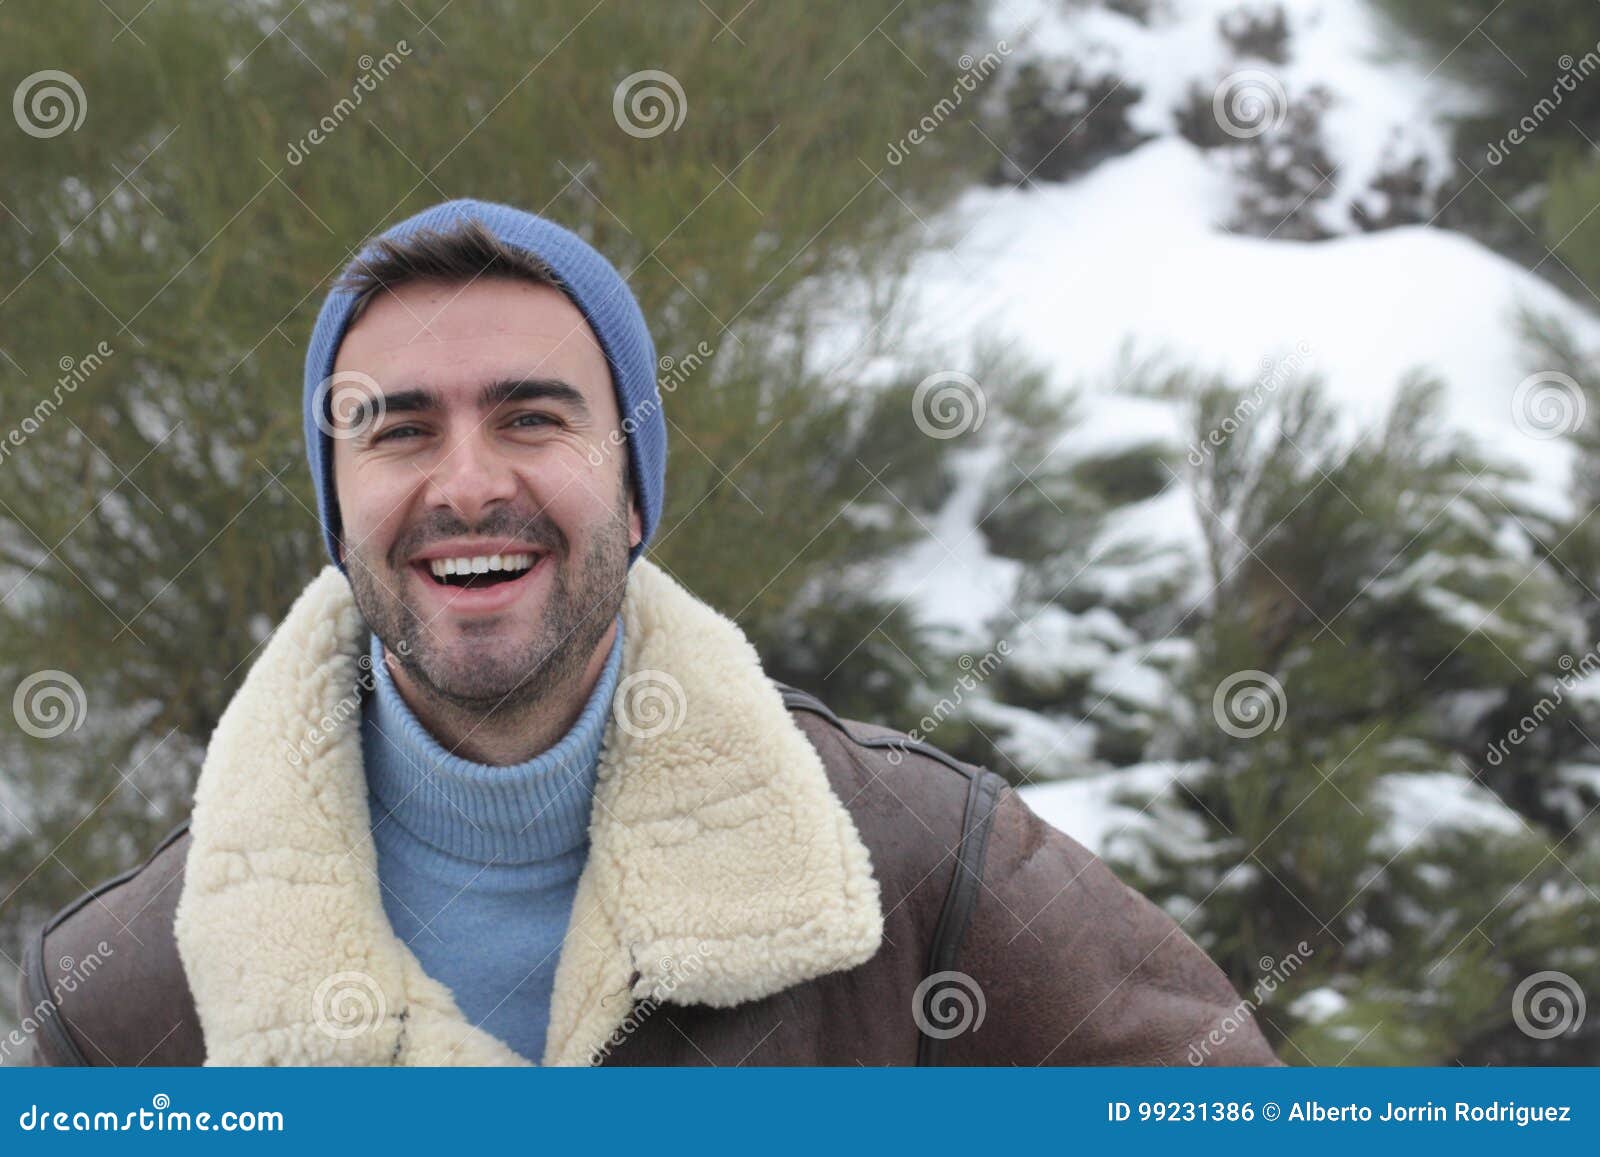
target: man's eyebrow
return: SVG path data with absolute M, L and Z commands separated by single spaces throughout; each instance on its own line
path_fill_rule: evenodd
M 381 413 L 403 413 L 430 412 L 439 408 L 439 400 L 437 394 L 425 388 L 411 388 L 383 394 L 381 398 Z
M 548 378 L 520 378 L 502 380 L 488 384 L 480 391 L 479 407 L 487 411 L 509 402 L 541 400 L 563 402 L 581 414 L 587 414 L 588 406 L 583 394 L 576 388 L 562 379 Z
M 565 403 L 581 414 L 587 414 L 588 406 L 582 393 L 566 381 L 552 378 L 514 378 L 495 381 L 484 386 L 479 392 L 479 406 L 484 412 L 514 401 L 550 400 Z M 418 387 L 403 389 L 383 395 L 382 408 L 384 413 L 419 413 L 436 411 L 442 407 L 439 395 L 431 389 Z

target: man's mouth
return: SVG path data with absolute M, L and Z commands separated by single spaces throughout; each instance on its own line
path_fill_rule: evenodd
M 492 586 L 515 580 L 528 572 L 539 558 L 534 553 L 513 553 L 513 554 L 432 559 L 422 564 L 435 583 L 442 586 L 473 589 Z

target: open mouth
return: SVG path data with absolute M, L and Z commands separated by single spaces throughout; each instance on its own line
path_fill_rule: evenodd
M 539 557 L 531 553 L 428 560 L 421 564 L 435 583 L 442 586 L 476 589 L 498 585 L 515 580 L 530 572 Z

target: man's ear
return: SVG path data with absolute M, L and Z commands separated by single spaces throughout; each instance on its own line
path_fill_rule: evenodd
M 643 535 L 642 528 L 642 520 L 633 497 L 630 493 L 629 504 L 630 548 L 638 545 L 642 540 Z

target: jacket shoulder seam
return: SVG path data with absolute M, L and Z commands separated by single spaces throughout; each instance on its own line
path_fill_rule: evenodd
M 43 948 L 46 929 L 42 927 L 36 934 L 28 938 L 25 944 L 22 974 L 22 992 L 26 1003 L 25 1008 L 17 1010 L 25 1016 L 35 1015 L 51 1045 L 64 1059 L 60 1063 L 76 1066 L 89 1066 L 90 1062 L 67 1031 L 62 1021 L 63 1012 L 50 993 L 43 962 Z
M 155 859 L 188 831 L 191 820 L 187 818 L 164 836 L 143 861 L 93 886 L 52 915 L 42 927 L 39 937 L 41 944 L 44 936 L 53 931 L 87 905 L 137 876 L 151 866 Z
M 825 719 L 855 745 L 871 748 L 887 748 L 917 753 L 935 760 L 969 780 L 975 780 L 995 773 L 965 765 L 946 752 L 933 745 L 904 734 L 894 734 L 882 736 L 864 736 L 856 734 L 834 711 L 814 695 L 773 680 L 782 695 L 785 706 L 791 711 L 804 710 Z
M 999 775 L 984 769 L 972 778 L 963 817 L 962 835 L 955 851 L 956 864 L 929 950 L 926 971 L 927 977 L 957 971 L 961 951 L 979 896 L 990 833 L 999 804 L 1008 785 Z M 945 1041 L 922 1030 L 919 1035 L 918 1066 L 940 1065 Z M 926 994 L 928 999 L 936 999 L 938 991 L 936 985 Z
M 860 736 L 817 696 L 774 680 L 789 711 L 808 711 L 824 719 L 856 746 L 917 752 L 966 777 L 969 785 L 962 815 L 960 836 L 953 852 L 956 861 L 925 959 L 925 974 L 927 978 L 956 970 L 980 892 L 990 833 L 996 812 L 1009 783 L 989 769 L 965 765 L 938 748 L 903 734 Z M 917 1065 L 931 1066 L 941 1064 L 944 1041 L 919 1028 Z M 923 999 L 937 999 L 939 988 L 933 985 Z
M 73 1066 L 88 1066 L 92 1064 L 67 1030 L 65 1011 L 51 994 L 44 963 L 45 938 L 90 903 L 134 878 L 149 867 L 159 855 L 170 847 L 189 830 L 190 820 L 186 818 L 163 837 L 143 861 L 90 888 L 52 915 L 25 944 L 22 977 L 23 991 L 30 1009 L 48 1008 L 50 1015 L 42 1017 L 47 1035 Z

